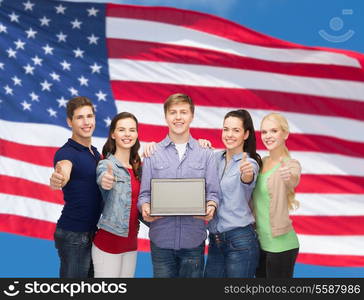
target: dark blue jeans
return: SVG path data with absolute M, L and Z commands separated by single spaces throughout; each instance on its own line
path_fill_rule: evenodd
M 67 231 L 57 227 L 54 235 L 55 245 L 57 249 L 60 260 L 60 278 L 93 278 L 93 270 L 91 258 L 91 251 L 92 243 L 94 232 L 77 232 Z
M 205 244 L 204 242 L 199 246 L 195 248 L 177 250 L 160 248 L 151 242 L 151 253 L 153 268 L 154 278 L 198 278 L 203 276 L 204 262 L 204 250 Z
M 254 278 L 259 259 L 259 245 L 256 232 L 251 224 L 245 227 L 241 227 L 222 233 L 209 235 L 209 248 L 204 277 L 215 278 Z

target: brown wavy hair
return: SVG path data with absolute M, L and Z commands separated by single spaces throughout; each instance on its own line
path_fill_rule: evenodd
M 138 121 L 136 117 L 132 114 L 128 112 L 121 112 L 115 116 L 111 122 L 110 126 L 107 140 L 102 150 L 103 157 L 106 158 L 111 154 L 115 154 L 116 150 L 116 144 L 115 139 L 112 138 L 112 133 L 115 131 L 117 122 L 120 120 L 130 118 L 134 120 L 136 124 L 136 128 L 138 132 Z M 141 164 L 141 159 L 138 152 L 140 148 L 139 138 L 138 137 L 135 143 L 130 150 L 130 155 L 129 162 L 131 165 L 135 176 L 140 182 Z

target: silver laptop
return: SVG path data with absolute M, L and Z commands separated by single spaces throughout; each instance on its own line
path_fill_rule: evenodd
M 154 179 L 151 180 L 151 216 L 185 215 L 206 215 L 205 198 L 205 178 L 177 179 Z

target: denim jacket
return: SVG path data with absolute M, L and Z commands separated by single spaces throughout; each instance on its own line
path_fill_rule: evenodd
M 100 228 L 109 232 L 123 237 L 127 237 L 129 232 L 129 223 L 131 207 L 131 180 L 130 175 L 127 169 L 121 165 L 114 155 L 110 154 L 106 159 L 101 160 L 98 164 L 96 172 L 97 176 L 97 183 L 101 191 L 104 204 L 102 214 L 97 225 Z M 102 177 L 107 170 L 109 164 L 112 164 L 113 173 L 116 182 L 114 184 L 112 190 L 104 190 L 101 186 L 101 181 Z

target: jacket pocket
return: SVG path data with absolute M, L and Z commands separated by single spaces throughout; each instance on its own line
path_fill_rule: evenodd
M 128 197 L 126 196 L 129 196 L 124 194 L 128 191 L 130 183 L 130 178 L 128 177 L 129 176 L 116 174 L 115 177 L 115 183 L 114 188 L 117 194 L 122 195 L 123 198 Z

